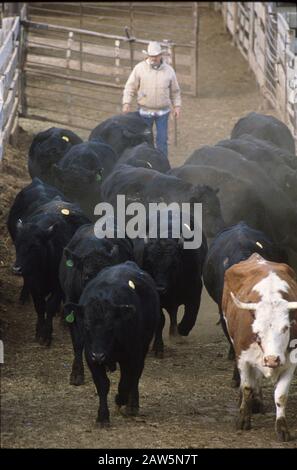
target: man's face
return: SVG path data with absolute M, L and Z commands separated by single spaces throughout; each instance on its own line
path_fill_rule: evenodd
M 151 65 L 160 65 L 162 57 L 162 54 L 160 54 L 156 56 L 149 56 L 149 61 Z

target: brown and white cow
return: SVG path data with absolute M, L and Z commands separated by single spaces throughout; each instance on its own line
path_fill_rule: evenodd
M 234 346 L 237 365 L 240 373 L 241 383 L 241 400 L 238 423 L 238 428 L 247 430 L 251 428 L 251 419 L 252 409 L 255 404 L 262 406 L 261 381 L 263 377 L 270 378 L 275 385 L 274 396 L 276 408 L 276 420 L 275 427 L 278 438 L 283 441 L 288 441 L 290 437 L 285 416 L 285 411 L 289 388 L 297 363 L 296 347 L 297 343 L 297 281 L 295 272 L 286 264 L 267 261 L 255 252 L 246 260 L 232 266 L 226 271 L 225 276 L 222 306 L 229 334 Z

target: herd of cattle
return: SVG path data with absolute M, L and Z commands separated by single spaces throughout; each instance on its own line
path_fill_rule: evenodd
M 84 142 L 69 129 L 51 128 L 34 136 L 29 152 L 28 167 L 32 182 L 18 193 L 10 210 L 7 225 L 16 250 L 16 260 L 12 270 L 23 277 L 24 282 L 20 297 L 22 304 L 32 297 L 37 315 L 36 340 L 47 347 L 51 344 L 53 318 L 63 304 L 63 317 L 69 326 L 74 354 L 70 384 L 81 385 L 84 381 L 83 350 L 99 396 L 98 420 L 102 427 L 110 423 L 107 399 L 109 388 L 108 371 L 114 371 L 119 362 L 121 375 L 115 400 L 119 407 L 125 406 L 125 414 L 135 415 L 139 407 L 138 385 L 144 366 L 145 357 L 152 341 L 155 354 L 162 358 L 164 348 L 162 334 L 165 321 L 163 309 L 170 315 L 170 334 L 187 336 L 195 325 L 200 303 L 203 282 L 209 294 L 218 306 L 221 324 L 230 346 L 229 357 L 235 360 L 233 386 L 240 386 L 240 405 L 237 425 L 241 429 L 250 429 L 252 413 L 262 411 L 261 377 L 270 377 L 275 384 L 276 430 L 278 438 L 285 441 L 290 439 L 285 413 L 289 387 L 297 364 L 296 346 L 297 332 L 297 284 L 295 272 L 297 265 L 297 162 L 293 137 L 287 127 L 274 117 L 251 113 L 239 120 L 234 127 L 230 138 L 194 151 L 181 167 L 171 169 L 168 161 L 154 146 L 152 131 L 136 112 L 107 119 L 92 131 L 88 141 Z M 204 232 L 201 247 L 187 250 L 178 238 L 172 236 L 151 238 L 149 232 L 144 239 L 97 237 L 94 232 L 94 208 L 101 200 L 116 205 L 117 194 L 125 194 L 126 202 L 141 201 L 145 206 L 151 202 L 202 203 Z M 180 305 L 186 306 L 181 321 L 177 325 L 177 312 Z

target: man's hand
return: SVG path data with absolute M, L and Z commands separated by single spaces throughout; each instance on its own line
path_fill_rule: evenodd
M 125 114 L 129 112 L 130 112 L 130 105 L 126 103 L 127 104 L 124 104 L 122 108 L 122 112 Z
M 174 117 L 176 117 L 178 119 L 180 116 L 180 107 L 174 107 Z

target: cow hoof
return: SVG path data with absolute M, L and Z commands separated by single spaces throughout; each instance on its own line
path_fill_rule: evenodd
M 70 385 L 79 386 L 84 384 L 84 375 L 82 374 L 74 374 L 74 373 L 70 375 Z
M 110 428 L 110 422 L 108 421 L 99 421 L 97 420 L 96 422 L 99 427 L 103 429 L 107 429 Z
M 252 404 L 252 413 L 257 414 L 264 414 L 264 406 L 263 402 L 258 399 L 253 399 Z
M 178 333 L 182 336 L 188 336 L 189 332 L 187 328 L 186 328 L 180 323 L 177 328 L 178 329 Z
M 164 357 L 164 351 L 162 350 L 155 350 L 154 353 L 155 357 L 159 359 L 163 359 Z
M 234 379 L 234 377 L 231 381 L 231 387 L 234 388 L 238 388 L 240 385 L 240 380 Z
M 42 346 L 46 347 L 50 347 L 51 345 L 51 338 L 45 337 L 40 337 L 39 340 L 39 344 Z
M 137 407 L 126 407 L 126 412 L 128 416 L 138 416 L 139 412 L 139 408 Z
M 236 429 L 239 430 L 250 430 L 251 428 L 251 420 L 249 416 L 241 416 L 237 419 L 236 424 Z
M 235 360 L 235 354 L 234 349 L 230 347 L 229 351 L 228 352 L 227 359 L 231 361 Z
M 139 413 L 139 407 L 135 406 L 132 406 L 126 405 L 123 411 L 125 416 L 137 416 Z
M 279 441 L 284 442 L 291 440 L 290 432 L 289 432 L 286 420 L 285 418 L 279 418 L 276 422 L 275 428 L 276 430 L 276 434 Z

